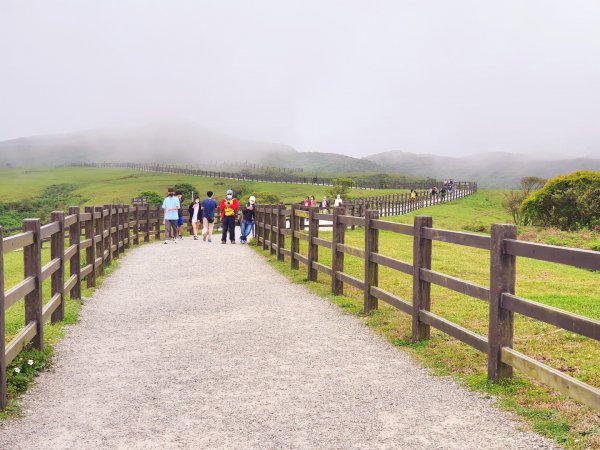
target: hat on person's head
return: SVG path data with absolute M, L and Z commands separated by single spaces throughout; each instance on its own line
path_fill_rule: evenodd
M 256 200 L 255 196 L 250 196 L 249 199 L 249 203 L 251 204 L 255 204 Z
M 341 195 L 339 194 L 337 194 L 337 198 L 340 199 L 341 197 Z
M 227 195 L 233 195 L 233 190 L 229 189 L 227 191 Z

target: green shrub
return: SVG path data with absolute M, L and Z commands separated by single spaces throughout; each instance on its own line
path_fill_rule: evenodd
M 252 193 L 256 198 L 256 203 L 261 204 L 277 204 L 279 203 L 281 199 L 280 199 L 279 195 L 271 192 L 255 192 L 257 193 Z
M 197 188 L 192 185 L 188 183 L 179 183 L 174 185 L 175 192 L 176 191 L 182 192 L 183 198 L 187 199 L 191 199 L 192 197 L 192 192 L 194 195 L 198 195 L 199 191 Z M 161 201 L 162 203 L 162 198 Z
M 566 176 L 558 176 L 548 181 L 542 190 L 535 192 L 524 201 L 522 207 L 522 213 L 526 223 L 547 227 L 555 227 L 562 230 L 569 231 L 585 228 L 592 229 L 600 225 L 600 172 L 584 171 L 578 171 Z
M 140 198 L 145 198 L 147 203 L 150 204 L 162 204 L 164 197 L 158 193 L 154 191 L 144 191 L 138 194 L 139 199 Z

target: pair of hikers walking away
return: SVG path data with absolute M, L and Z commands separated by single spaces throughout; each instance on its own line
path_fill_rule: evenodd
M 229 239 L 231 244 L 235 244 L 235 229 L 236 221 L 238 216 L 239 202 L 234 196 L 232 190 L 228 190 L 226 198 L 221 201 L 219 208 L 221 212 L 222 226 L 222 235 L 221 244 L 227 244 L 227 234 L 229 234 Z M 242 217 L 240 223 L 241 234 L 240 243 L 245 244 L 249 235 L 253 230 L 255 218 L 255 196 L 250 196 L 249 201 L 242 209 Z

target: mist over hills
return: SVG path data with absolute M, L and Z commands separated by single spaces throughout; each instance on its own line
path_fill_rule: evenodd
M 28 137 L 0 142 L 0 166 L 53 166 L 74 163 L 105 162 L 147 162 L 193 164 L 207 168 L 212 165 L 225 164 L 231 167 L 241 167 L 247 162 L 261 165 L 295 169 L 302 168 L 306 174 L 337 173 L 395 173 L 411 176 L 477 181 L 483 187 L 511 187 L 517 185 L 522 176 L 537 176 L 546 178 L 579 170 L 600 170 L 600 158 L 571 158 L 557 159 L 556 155 L 549 155 L 545 158 L 505 152 L 491 152 L 462 157 L 456 157 L 395 151 L 390 151 L 359 158 L 333 153 L 311 152 L 300 152 L 287 145 L 236 138 L 188 123 L 162 123 L 131 129 L 115 129 L 93 130 L 76 133 Z

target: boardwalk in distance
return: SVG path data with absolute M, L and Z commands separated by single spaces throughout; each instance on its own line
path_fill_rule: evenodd
M 0 448 L 298 448 L 553 448 L 551 443 L 532 433 L 519 431 L 519 425 L 476 394 L 463 389 L 447 378 L 431 377 L 404 354 L 327 301 L 309 293 L 303 286 L 293 285 L 252 250 L 240 245 L 219 245 L 218 238 L 211 244 L 189 240 L 167 245 L 151 244 L 133 250 L 120 260 L 120 267 L 84 305 L 80 323 L 72 327 L 58 347 L 53 371 L 41 375 L 36 386 L 24 397 L 24 417 L 0 424 Z

